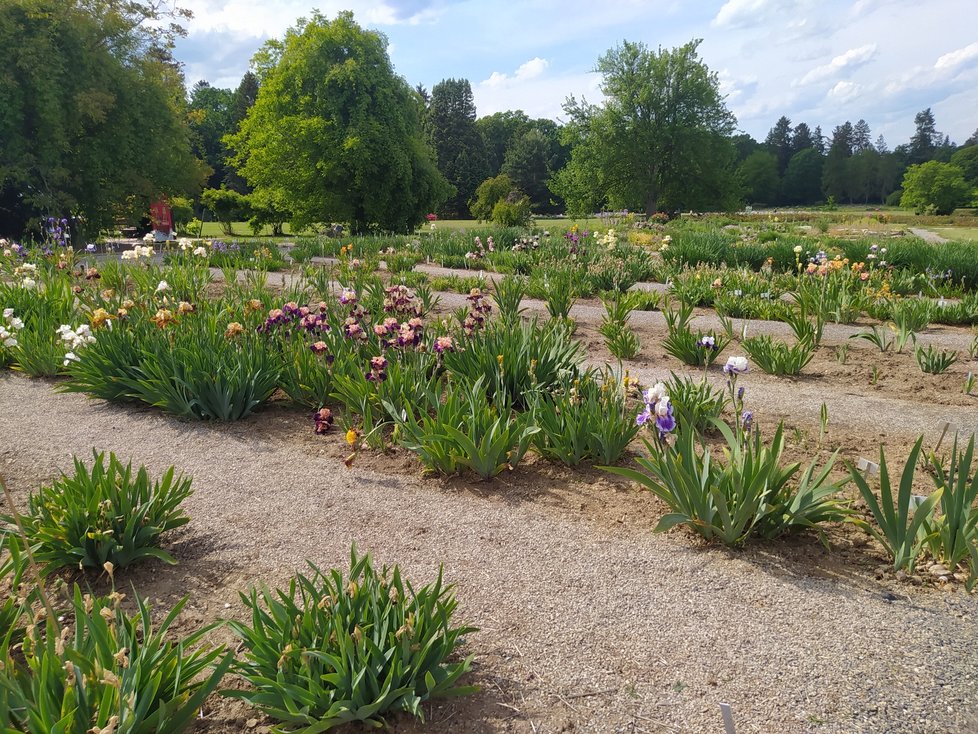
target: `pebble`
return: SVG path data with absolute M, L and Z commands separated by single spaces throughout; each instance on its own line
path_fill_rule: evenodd
M 258 724 L 258 719 L 256 718 L 251 718 L 246 721 L 246 727 L 249 728 L 255 728 Z

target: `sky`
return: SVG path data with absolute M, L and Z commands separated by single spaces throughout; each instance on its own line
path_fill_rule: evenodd
M 701 39 L 700 58 L 716 75 L 740 130 L 762 141 L 781 114 L 829 134 L 834 126 L 863 118 L 869 123 L 874 141 L 882 133 L 890 148 L 908 141 L 914 130 L 913 115 L 930 106 L 939 130 L 961 145 L 978 127 L 978 36 L 973 21 L 973 0 L 745 0 L 679 2 L 665 0 L 318 0 L 181 0 L 196 16 L 187 23 L 189 35 L 179 41 L 174 54 L 184 65 L 188 86 L 203 78 L 217 87 L 236 88 L 255 51 L 269 38 L 278 38 L 315 7 L 328 17 L 350 9 L 360 25 L 385 33 L 394 70 L 411 84 L 431 88 L 444 78 L 467 78 L 472 85 L 478 116 L 519 108 L 532 117 L 563 119 L 562 105 L 569 95 L 600 103 L 600 75 L 592 72 L 599 57 L 625 40 L 644 42 L 650 49 L 678 47 L 693 39 Z

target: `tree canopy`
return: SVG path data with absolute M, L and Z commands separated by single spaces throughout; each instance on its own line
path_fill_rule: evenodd
M 0 45 L 5 51 L 0 70 L 0 233 L 19 235 L 45 216 L 74 216 L 91 235 L 125 211 L 146 212 L 150 201 L 158 196 L 197 192 L 204 172 L 191 152 L 182 76 L 169 54 L 174 31 L 159 23 L 165 19 L 156 4 L 118 0 L 6 0 L 0 4 Z
M 625 42 L 600 57 L 596 69 L 603 75 L 602 90 L 607 100 L 601 107 L 569 99 L 564 109 L 571 119 L 565 142 L 575 143 L 568 166 L 556 177 L 555 186 L 571 208 L 581 208 L 605 197 L 611 206 L 645 210 L 650 215 L 663 207 L 670 209 L 730 208 L 738 198 L 733 166 L 736 153 L 730 138 L 736 120 L 724 104 L 717 77 L 697 56 L 698 40 L 675 49 L 651 51 L 642 43 Z
M 348 221 L 355 232 L 368 230 L 409 231 L 453 191 L 436 167 L 433 154 L 422 134 L 419 97 L 404 79 L 395 74 L 386 51 L 387 41 L 381 33 L 362 29 L 348 12 L 340 13 L 332 22 L 318 12 L 288 31 L 283 41 L 272 41 L 257 55 L 255 64 L 261 87 L 238 132 L 227 139 L 235 155 L 232 162 L 257 193 L 263 189 L 292 213 L 292 222 L 300 227 L 319 222 Z
M 455 193 L 442 204 L 439 213 L 448 217 L 466 217 L 469 213 L 467 204 L 474 194 L 477 187 L 489 175 L 484 142 L 476 125 L 476 110 L 470 83 L 465 79 L 445 79 L 433 87 L 428 106 L 428 121 L 430 137 L 435 151 L 438 168 L 445 177 L 455 188 Z
M 920 164 L 910 165 L 903 178 L 903 192 L 900 203 L 901 207 L 913 208 L 919 213 L 931 210 L 937 214 L 950 214 L 957 206 L 963 206 L 974 192 L 973 188 L 968 184 L 961 169 L 954 165 L 933 160 Z

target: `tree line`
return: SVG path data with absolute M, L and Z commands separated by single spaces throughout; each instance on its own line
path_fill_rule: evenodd
M 903 205 L 918 208 L 931 206 L 942 213 L 971 202 L 974 186 L 978 184 L 978 130 L 961 146 L 955 146 L 946 135 L 939 132 L 931 109 L 927 108 L 914 116 L 915 131 L 908 142 L 890 151 L 882 135 L 873 141 L 870 126 L 862 119 L 837 126 L 827 138 L 818 126 L 813 130 L 803 121 L 794 126 L 788 117 L 781 116 L 761 143 L 744 134 L 735 138 L 738 151 L 738 173 L 746 201 L 767 206 L 815 205 L 825 202 L 900 205 L 906 194 Z M 941 192 L 921 189 L 920 172 L 929 172 L 948 183 L 953 191 Z
M 0 233 L 14 236 L 34 230 L 46 217 L 69 215 L 91 233 L 146 211 L 151 200 L 168 196 L 185 218 L 205 208 L 229 227 L 235 219 L 250 218 L 254 228 L 341 222 L 356 230 L 410 231 L 428 216 L 491 219 L 516 224 L 533 214 L 585 214 L 613 208 L 640 211 L 730 210 L 740 206 L 803 206 L 826 203 L 901 204 L 922 211 L 946 212 L 974 202 L 978 175 L 978 131 L 959 147 L 938 131 L 930 108 L 917 113 L 912 139 L 891 150 L 863 119 L 838 125 L 829 135 L 782 115 L 762 142 L 740 132 L 720 92 L 718 78 L 698 56 L 698 40 L 670 50 L 625 41 L 597 59 L 604 101 L 598 104 L 571 97 L 564 106 L 565 120 L 533 119 L 519 109 L 478 117 L 469 80 L 448 77 L 431 88 L 413 87 L 393 70 L 383 34 L 360 27 L 349 12 L 329 19 L 316 12 L 258 50 L 248 71 L 233 91 L 198 82 L 187 93 L 181 67 L 171 54 L 188 13 L 137 0 L 11 0 L 0 6 L 0 41 L 12 56 L 0 73 Z

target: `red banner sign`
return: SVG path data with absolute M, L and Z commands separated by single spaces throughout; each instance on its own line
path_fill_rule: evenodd
M 150 209 L 150 217 L 155 230 L 169 233 L 172 229 L 172 219 L 170 207 L 164 199 L 151 204 Z

